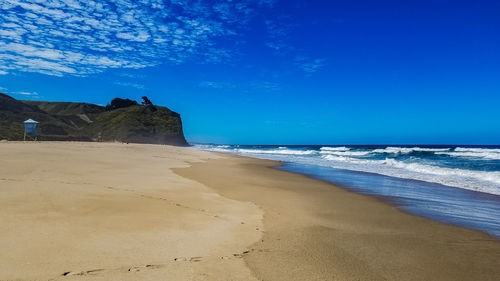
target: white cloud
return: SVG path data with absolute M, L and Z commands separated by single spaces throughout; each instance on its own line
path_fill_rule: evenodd
M 130 87 L 142 90 L 146 89 L 146 87 L 144 85 L 136 83 L 126 82 L 121 82 L 117 81 L 119 82 L 114 82 L 115 86 L 116 85 L 127 87 Z
M 144 78 L 147 76 L 140 74 L 136 74 L 124 72 L 124 73 L 117 74 L 119 75 L 117 76 L 128 78 L 138 79 L 139 78 Z
M 236 86 L 236 85 L 230 82 L 224 82 L 208 81 L 204 81 L 199 84 L 200 87 L 208 88 L 219 89 L 235 88 Z
M 280 85 L 274 82 L 268 81 L 252 81 L 241 83 L 235 83 L 223 81 L 204 81 L 199 84 L 200 87 L 216 89 L 220 90 L 224 89 L 225 90 L 231 89 L 232 90 L 237 89 L 244 92 L 273 92 L 281 89 Z
M 209 1 L 187 0 L 119 0 L 107 2 L 101 2 L 82 0 L 54 0 L 50 1 L 32 0 L 0 0 L 0 71 L 18 71 L 35 72 L 58 76 L 73 75 L 82 76 L 103 71 L 110 68 L 125 68 L 136 69 L 167 62 L 181 63 L 189 59 L 195 59 L 201 62 L 221 62 L 231 57 L 231 46 L 223 48 L 216 44 L 218 38 L 235 35 L 248 21 L 259 7 L 272 5 L 274 1 L 260 0 L 226 1 L 213 5 Z
M 257 82 L 254 82 L 253 85 L 255 89 L 268 92 L 272 92 L 281 89 L 280 85 L 274 82 L 268 81 L 261 81 Z
M 264 21 L 266 28 L 267 32 L 268 42 L 266 42 L 266 46 L 274 50 L 277 54 L 282 55 L 290 52 L 296 50 L 288 41 L 293 25 L 293 24 L 289 23 L 285 23 L 285 19 L 280 17 L 280 20 L 273 19 Z
M 325 64 L 326 59 L 320 58 L 316 58 L 316 59 L 304 56 L 299 56 L 295 58 L 295 65 L 300 69 L 310 75 L 320 70 Z
M 17 95 L 26 96 L 36 96 L 40 95 L 36 92 L 16 92 L 13 94 Z
M 0 70 L 0 75 L 4 75 L 8 74 L 8 72 Z
M 259 0 L 259 4 L 260 6 L 264 6 L 273 7 L 276 1 L 277 0 Z
M 304 50 L 299 49 L 290 43 L 290 38 L 293 31 L 298 25 L 292 21 L 290 17 L 286 16 L 277 16 L 276 18 L 265 20 L 264 23 L 266 28 L 268 41 L 264 44 L 273 50 L 278 55 L 292 57 L 292 61 L 298 70 L 305 72 L 308 76 L 320 70 L 325 65 L 325 59 L 321 58 L 312 58 L 306 55 Z M 265 5 L 274 5 L 274 1 L 263 1 L 269 3 Z

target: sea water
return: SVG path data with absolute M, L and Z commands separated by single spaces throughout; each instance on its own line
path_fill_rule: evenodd
M 220 145 L 198 144 L 194 146 L 200 149 L 282 161 L 286 164 L 280 169 L 309 175 L 313 177 L 331 182 L 360 193 L 380 196 L 392 202 L 404 211 L 443 222 L 484 231 L 500 238 L 500 146 L 421 146 L 351 145 L 336 146 L 330 145 L 296 146 L 252 145 Z

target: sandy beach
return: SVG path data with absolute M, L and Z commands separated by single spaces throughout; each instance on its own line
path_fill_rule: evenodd
M 0 280 L 295 280 L 497 280 L 500 275 L 500 241 L 485 233 L 449 225 L 410 215 L 377 198 L 356 194 L 336 186 L 301 175 L 277 170 L 278 162 L 241 157 L 170 146 L 110 143 L 46 142 L 32 143 L 0 142 Z

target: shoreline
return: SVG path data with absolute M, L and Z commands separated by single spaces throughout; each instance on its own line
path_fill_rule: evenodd
M 284 164 L 276 167 L 276 169 L 292 173 L 303 175 L 311 179 L 321 181 L 323 182 L 356 194 L 364 195 L 375 198 L 386 204 L 396 207 L 398 210 L 406 214 L 431 220 L 437 222 L 481 232 L 491 236 L 500 241 L 500 236 L 495 235 L 495 233 L 477 227 L 473 227 L 463 222 L 453 222 L 448 218 L 444 217 L 440 217 L 433 213 L 425 212 L 420 209 L 420 212 L 407 210 L 403 202 L 401 202 L 401 198 L 397 196 L 391 197 L 387 195 L 374 193 L 360 188 L 324 179 L 320 175 L 310 174 L 305 172 L 287 168 L 285 162 Z M 437 183 L 431 183 L 414 179 L 396 178 L 399 180 L 413 182 L 438 185 L 438 186 L 459 192 L 463 192 L 478 193 L 479 196 L 485 196 L 495 198 L 495 202 L 500 202 L 500 197 L 499 195 L 487 193 L 479 191 L 465 190 L 458 187 L 444 185 Z M 367 174 L 371 176 L 392 178 L 394 177 L 367 172 L 363 172 L 353 171 L 362 174 Z M 301 166 L 306 164 L 297 164 Z
M 81 143 L 77 142 L 37 143 L 0 143 L 0 245 L 0 280 L 250 280 L 485 280 L 493 280 L 500 275 L 500 270 L 495 262 L 500 254 L 500 242 L 486 233 L 433 221 L 406 213 L 380 198 L 361 194 L 306 175 L 277 169 L 281 162 L 170 146 L 111 143 Z
M 207 151 L 221 152 L 264 159 L 271 159 L 299 165 L 312 165 L 316 167 L 327 167 L 336 170 L 352 171 L 362 174 L 384 175 L 389 177 L 407 180 L 413 180 L 427 183 L 448 186 L 488 194 L 500 196 L 500 179 L 495 171 L 496 164 L 487 162 L 499 157 L 500 146 L 480 146 L 471 148 L 455 145 L 445 147 L 433 145 L 407 145 L 397 146 L 375 145 L 293 145 L 289 146 L 277 145 L 227 145 L 199 144 L 194 147 Z
M 495 280 L 500 271 L 493 261 L 497 259 L 500 252 L 500 241 L 488 233 L 432 220 L 405 212 L 380 197 L 357 193 L 353 191 L 310 176 L 277 169 L 280 163 L 276 161 L 228 155 L 229 159 L 236 159 L 231 165 L 220 163 L 224 160 L 210 160 L 206 163 L 194 163 L 190 168 L 174 170 L 178 174 L 198 181 L 214 189 L 223 196 L 238 200 L 249 200 L 264 208 L 264 237 L 262 241 L 253 245 L 253 250 L 245 259 L 260 280 Z M 238 186 L 242 189 L 255 187 L 256 182 L 259 188 L 253 192 L 229 189 Z M 242 179 L 243 170 L 249 175 Z M 289 206 L 284 202 L 296 202 Z M 278 273 L 272 268 L 281 268 Z M 275 198 L 271 203 L 267 197 Z M 225 178 L 225 182 L 216 178 Z M 311 197 L 309 193 L 318 193 Z M 276 196 L 277 189 L 281 195 Z M 301 210 L 290 210 L 294 207 Z
M 250 155 L 243 155 L 229 152 L 215 151 L 200 149 L 204 151 L 208 151 L 225 155 L 232 155 L 257 159 L 276 161 L 283 164 L 278 165 L 276 169 L 304 175 L 312 179 L 319 180 L 358 194 L 362 194 L 375 197 L 396 207 L 405 213 L 447 224 L 483 232 L 500 240 L 500 226 L 495 219 L 495 214 L 500 214 L 500 209 L 494 207 L 500 202 L 500 195 L 485 192 L 478 190 L 471 190 L 439 183 L 409 178 L 396 177 L 377 173 L 336 168 L 332 168 L 318 165 L 262 157 Z M 410 189 L 406 188 L 407 183 L 415 189 L 419 189 L 419 194 L 415 196 Z M 373 182 L 375 187 L 380 185 L 381 189 L 367 187 L 366 182 Z M 442 207 L 438 202 L 446 203 L 446 207 Z M 385 182 L 392 182 L 393 186 L 388 186 Z M 386 191 L 388 187 L 392 188 L 390 192 Z M 477 208 L 481 208 L 481 212 L 476 212 Z

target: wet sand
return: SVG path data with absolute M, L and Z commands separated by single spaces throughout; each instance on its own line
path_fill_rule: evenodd
M 190 148 L 150 145 L 83 143 L 24 143 L 2 142 L 0 146 L 0 274 L 0 280 L 300 280 L 497 280 L 500 275 L 500 244 L 498 240 L 484 233 L 444 224 L 406 214 L 379 199 L 353 193 L 328 183 L 273 168 L 278 162 L 198 151 Z
M 261 207 L 264 212 L 263 238 L 252 246 L 252 252 L 244 258 L 259 280 L 441 280 L 498 280 L 500 273 L 500 241 L 494 237 L 481 232 L 444 224 L 404 213 L 380 199 L 354 193 L 336 186 L 301 175 L 274 169 L 279 164 L 273 161 L 257 160 L 240 157 L 227 157 L 230 159 L 216 159 L 203 163 L 195 163 L 188 169 L 175 169 L 176 173 L 204 184 L 214 189 L 223 196 L 240 201 L 249 201 Z

